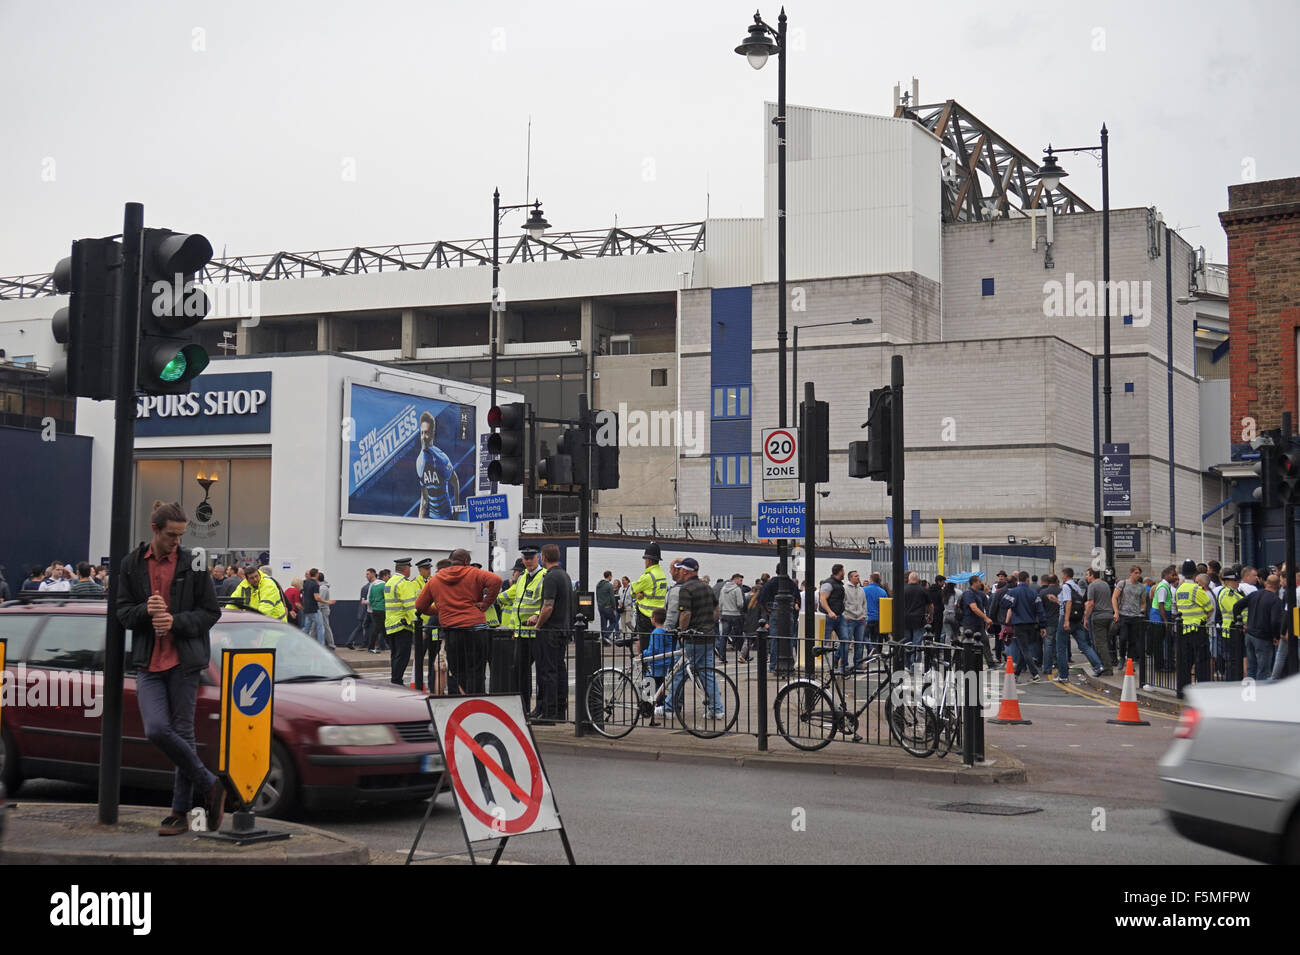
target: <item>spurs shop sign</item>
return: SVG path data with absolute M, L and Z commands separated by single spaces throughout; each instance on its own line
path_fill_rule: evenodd
M 258 372 L 223 375 L 203 375 L 195 380 L 193 389 L 189 394 L 141 396 L 137 398 L 136 419 L 136 435 L 142 436 L 203 435 L 211 434 L 264 433 L 270 432 L 271 372 Z

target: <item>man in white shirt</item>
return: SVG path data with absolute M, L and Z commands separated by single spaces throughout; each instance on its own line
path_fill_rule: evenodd
M 71 588 L 71 581 L 66 574 L 64 566 L 61 562 L 56 561 L 38 589 L 42 592 L 69 592 Z

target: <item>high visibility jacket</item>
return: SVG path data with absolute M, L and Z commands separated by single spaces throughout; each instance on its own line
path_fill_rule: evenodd
M 651 617 L 655 609 L 663 609 L 669 585 L 664 571 L 660 564 L 651 564 L 632 586 L 632 592 L 637 598 L 637 611 L 647 617 Z
M 1186 581 L 1177 588 L 1175 597 L 1184 632 L 1202 627 L 1214 606 L 1211 596 L 1194 581 Z
M 1236 589 L 1225 586 L 1219 590 L 1216 601 L 1219 612 L 1220 634 L 1223 638 L 1231 638 L 1230 629 L 1233 624 L 1234 607 L 1246 596 Z M 1242 627 L 1245 623 L 1245 616 L 1243 612 Z
M 413 629 L 415 622 L 415 600 L 421 589 L 420 582 L 401 576 L 393 575 L 389 580 L 384 589 L 386 633 L 390 635 L 399 631 Z
M 519 620 L 516 610 L 519 595 L 522 590 L 525 575 L 521 574 L 519 578 L 507 588 L 503 588 L 498 596 L 496 604 L 500 609 L 501 627 L 513 630 L 518 628 Z
M 518 597 L 515 607 L 519 637 L 531 638 L 536 636 L 536 631 L 528 627 L 527 620 L 540 612 L 542 605 L 541 591 L 546 572 L 546 567 L 541 567 L 530 577 L 526 572 L 515 585 L 518 589 Z
M 266 574 L 260 574 L 258 587 L 253 590 L 246 579 L 242 580 L 231 594 L 229 599 L 233 600 L 242 598 L 247 604 L 247 608 L 271 618 L 283 621 L 287 618 L 287 610 L 279 588 L 275 581 Z M 238 605 L 232 602 L 226 605 L 228 608 L 237 609 Z

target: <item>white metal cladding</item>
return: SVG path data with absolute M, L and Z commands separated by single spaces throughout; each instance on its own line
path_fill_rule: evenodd
M 939 142 L 908 120 L 788 106 L 787 231 L 787 267 L 790 280 L 829 276 L 914 271 L 936 280 L 940 279 Z M 775 148 L 769 138 L 766 174 L 763 260 L 765 281 L 777 278 L 777 174 Z M 768 120 L 775 114 L 769 103 Z
M 479 268 L 413 270 L 262 282 L 256 284 L 260 298 L 258 305 L 262 316 L 338 313 L 356 310 L 392 309 L 487 303 L 491 295 L 491 269 Z M 681 273 L 693 274 L 697 252 L 667 252 L 623 257 L 507 264 L 502 266 L 499 282 L 508 302 L 515 302 L 679 290 L 684 279 Z
M 703 266 L 690 287 L 729 288 L 752 285 L 762 282 L 763 219 L 711 219 L 706 222 L 707 249 L 700 259 Z

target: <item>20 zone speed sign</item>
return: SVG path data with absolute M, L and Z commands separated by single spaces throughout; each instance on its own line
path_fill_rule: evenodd
M 797 432 L 792 428 L 776 428 L 763 430 L 763 480 L 797 479 Z

